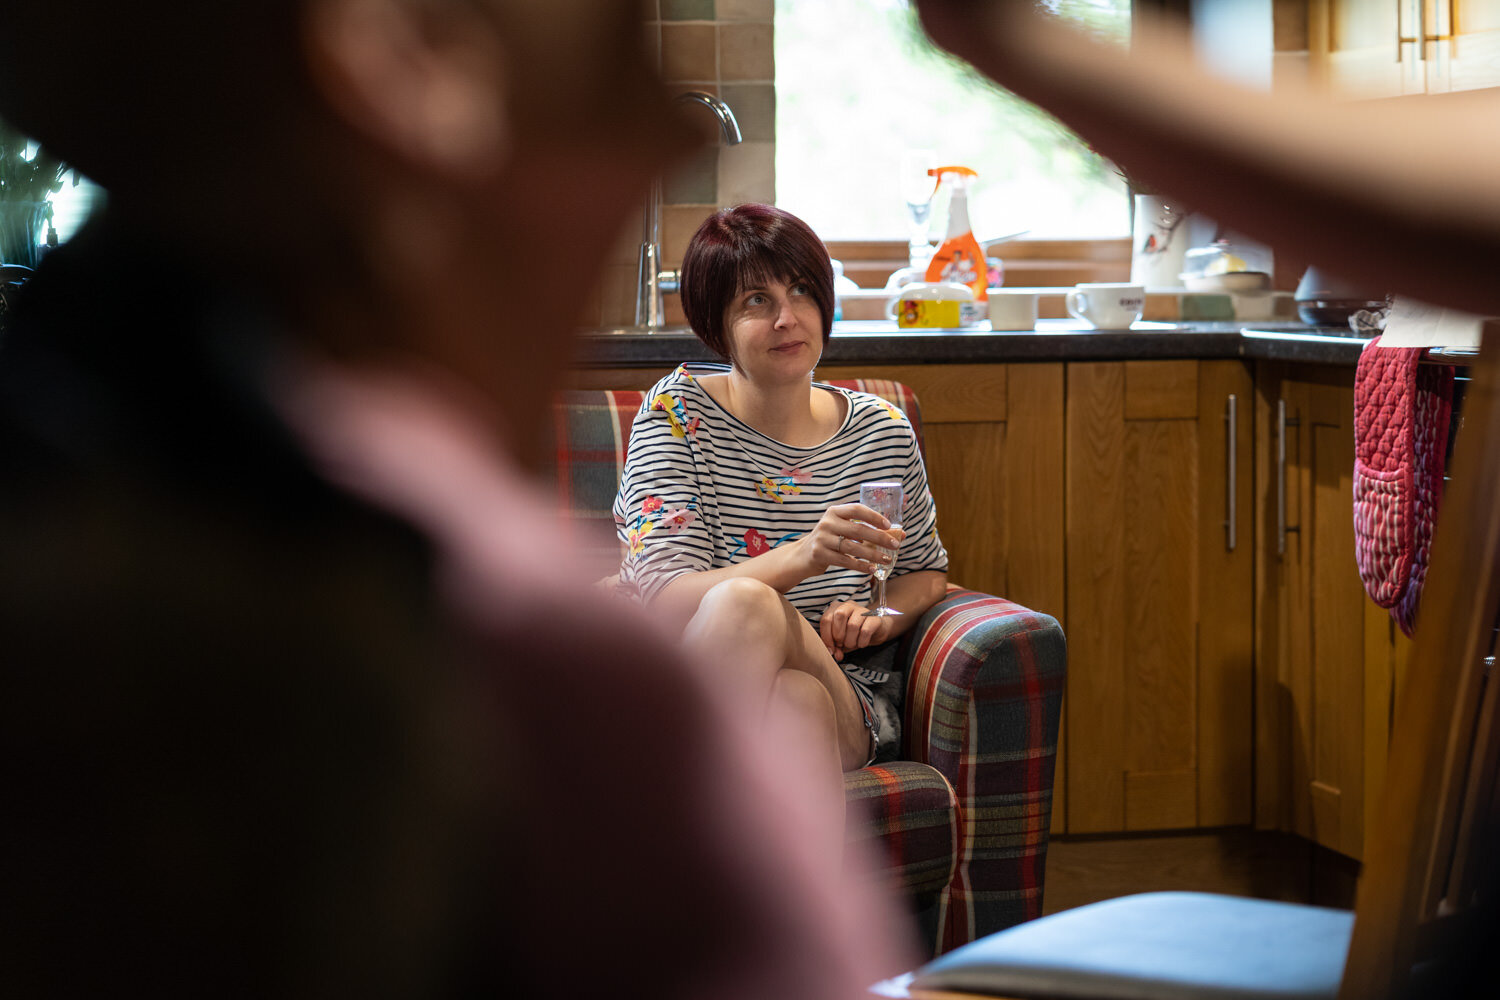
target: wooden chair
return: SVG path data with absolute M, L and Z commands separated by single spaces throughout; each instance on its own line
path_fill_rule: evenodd
M 1495 968 L 1496 889 L 1500 806 L 1496 780 L 1500 754 L 1500 680 L 1490 680 L 1500 603 L 1500 323 L 1490 323 L 1469 390 L 1447 495 L 1439 515 L 1426 591 L 1406 684 L 1398 703 L 1378 821 L 1371 833 L 1354 911 L 1191 893 L 1148 893 L 1070 910 L 1001 932 L 940 957 L 913 974 L 875 987 L 878 995 L 936 1000 L 979 994 L 1018 997 L 1334 997 L 1357 1000 L 1451 992 L 1466 982 L 1461 973 Z

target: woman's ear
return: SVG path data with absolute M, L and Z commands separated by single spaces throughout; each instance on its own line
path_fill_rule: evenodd
M 484 176 L 496 171 L 508 153 L 505 55 L 497 27 L 473 5 L 455 0 L 308 0 L 303 30 L 313 84 L 339 117 L 395 155 L 422 167 L 463 176 Z

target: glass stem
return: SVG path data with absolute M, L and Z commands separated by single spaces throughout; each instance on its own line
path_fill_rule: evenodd
M 885 579 L 880 577 L 875 577 L 874 581 L 875 605 L 876 609 L 882 609 L 886 607 L 885 590 Z

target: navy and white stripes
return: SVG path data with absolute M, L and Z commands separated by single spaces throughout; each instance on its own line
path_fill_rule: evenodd
M 626 554 L 619 582 L 649 601 L 676 575 L 739 563 L 807 534 L 830 506 L 858 500 L 860 482 L 901 478 L 905 494 L 903 526 L 907 530 L 894 575 L 923 569 L 946 570 L 947 556 L 936 530 L 935 510 L 912 428 L 900 410 L 876 396 L 825 386 L 819 388 L 845 396 L 849 403 L 843 425 L 827 442 L 806 449 L 785 445 L 751 428 L 717 405 L 693 376 L 726 372 L 721 365 L 683 365 L 651 389 L 634 421 L 624 473 L 613 509 Z M 869 601 L 870 581 L 866 575 L 840 568 L 805 580 L 785 595 L 814 624 L 833 600 Z

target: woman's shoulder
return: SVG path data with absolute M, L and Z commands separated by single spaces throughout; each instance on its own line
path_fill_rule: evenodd
M 910 422 L 903 410 L 879 394 L 840 387 L 823 386 L 833 391 L 845 393 L 850 403 L 850 424 L 860 421 L 873 422 L 878 425 L 881 421 L 892 421 L 899 426 L 910 427 Z
M 648 408 L 655 398 L 663 394 L 686 394 L 696 396 L 707 395 L 704 385 L 705 380 L 711 381 L 727 372 L 729 366 L 710 363 L 682 363 L 665 376 L 658 380 L 646 393 L 645 401 Z
M 674 439 L 695 438 L 703 422 L 703 415 L 713 409 L 711 397 L 701 381 L 719 374 L 718 366 L 706 364 L 682 364 L 659 380 L 645 393 L 637 419 L 639 427 L 657 425 L 669 429 Z

